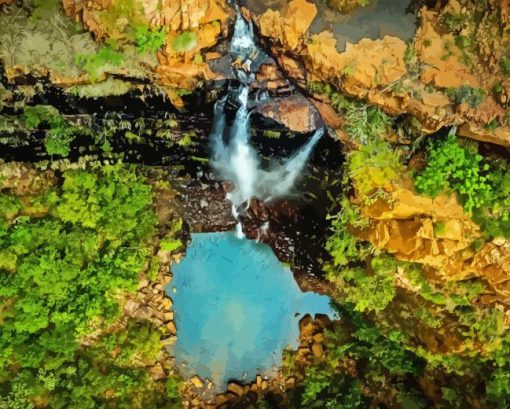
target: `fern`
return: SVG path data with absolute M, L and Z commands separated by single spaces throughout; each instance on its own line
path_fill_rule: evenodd
M 162 27 L 156 30 L 143 25 L 135 27 L 135 40 L 136 48 L 139 53 L 153 53 L 160 49 L 166 42 L 166 38 L 168 31 L 167 27 Z

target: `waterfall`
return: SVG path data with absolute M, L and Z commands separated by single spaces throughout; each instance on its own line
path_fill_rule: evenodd
M 238 220 L 239 215 L 244 211 L 243 204 L 248 208 L 253 197 L 265 201 L 288 195 L 301 174 L 314 147 L 324 132 L 323 128 L 318 130 L 309 141 L 289 158 L 281 161 L 274 161 L 264 169 L 259 156 L 249 141 L 250 110 L 248 109 L 249 97 L 249 85 L 254 76 L 251 70 L 252 59 L 256 57 L 260 51 L 255 44 L 252 23 L 247 21 L 238 13 L 231 44 L 230 51 L 233 61 L 242 61 L 242 68 L 235 68 L 236 74 L 240 81 L 240 85 L 237 89 L 231 88 L 226 96 L 216 102 L 214 123 L 210 137 L 212 154 L 211 163 L 220 178 L 232 182 L 233 188 L 226 197 L 232 204 L 232 214 Z M 226 127 L 226 107 L 229 102 L 237 109 L 232 127 Z M 239 221 L 236 230 L 237 237 L 243 237 L 242 227 Z

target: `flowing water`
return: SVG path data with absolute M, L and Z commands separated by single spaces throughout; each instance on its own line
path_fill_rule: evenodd
M 270 376 L 276 367 L 281 366 L 282 352 L 285 347 L 297 348 L 299 335 L 298 322 L 304 314 L 326 314 L 333 318 L 334 314 L 329 304 L 329 298 L 315 293 L 302 293 L 288 267 L 280 263 L 269 246 L 249 240 L 236 238 L 234 233 L 204 233 L 192 234 L 192 241 L 182 262 L 172 267 L 174 278 L 167 291 L 173 300 L 178 336 L 173 352 L 184 376 L 197 375 L 213 380 L 217 388 L 225 387 L 228 379 L 241 379 L 252 380 L 259 372 Z M 175 288 L 175 294 L 170 287 Z
M 235 218 L 243 211 L 242 204 L 250 205 L 250 199 L 255 197 L 262 200 L 267 201 L 284 196 L 290 193 L 297 180 L 303 173 L 307 161 L 314 147 L 325 131 L 321 129 L 317 130 L 307 143 L 295 153 L 288 158 L 279 160 L 274 160 L 266 166 L 262 166 L 262 160 L 251 144 L 249 138 L 250 116 L 249 84 L 253 77 L 250 68 L 253 61 L 260 52 L 255 44 L 252 27 L 239 14 L 235 26 L 230 50 L 233 60 L 239 59 L 242 63 L 243 68 L 235 70 L 240 82 L 239 86 L 230 88 L 228 94 L 217 102 L 215 109 L 215 121 L 211 135 L 212 159 L 211 163 L 221 179 L 232 182 L 233 188 L 228 198 L 232 203 L 232 211 Z M 227 126 L 226 113 L 228 106 L 237 108 L 232 126 Z M 238 237 L 243 237 L 241 225 L 237 224 Z
M 329 298 L 315 293 L 301 293 L 289 267 L 279 262 L 269 245 L 246 240 L 239 221 L 236 233 L 204 233 L 192 234 L 192 242 L 183 261 L 173 267 L 174 281 L 168 290 L 174 302 L 175 319 L 178 329 L 177 340 L 173 352 L 184 376 L 198 375 L 213 381 L 218 389 L 224 388 L 229 379 L 253 379 L 258 372 L 270 375 L 281 363 L 283 349 L 287 347 L 297 348 L 299 335 L 298 323 L 301 316 L 305 313 L 335 315 L 329 305 Z M 232 204 L 232 213 L 236 219 L 250 204 L 252 197 L 267 201 L 289 194 L 303 172 L 314 147 L 324 133 L 320 129 L 301 147 L 287 158 L 265 163 L 250 142 L 250 106 L 257 102 L 250 99 L 250 83 L 253 79 L 251 68 L 260 52 L 255 43 L 251 25 L 238 15 L 230 48 L 233 61 L 238 61 L 243 67 L 235 69 L 238 81 L 215 106 L 215 118 L 210 137 L 212 154 L 211 162 L 220 179 L 231 182 L 233 186 L 227 197 Z M 269 229 L 267 222 L 261 229 Z

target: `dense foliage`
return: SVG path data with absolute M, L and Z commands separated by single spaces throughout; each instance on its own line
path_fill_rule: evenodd
M 435 196 L 442 192 L 457 192 L 467 212 L 473 214 L 474 218 L 482 227 L 488 236 L 510 236 L 510 175 L 506 161 L 498 159 L 488 163 L 477 151 L 476 145 L 468 143 L 460 144 L 453 129 L 445 139 L 432 140 L 429 144 L 427 149 L 428 161 L 425 169 L 416 176 L 416 187 L 419 192 L 431 196 Z
M 137 51 L 141 53 L 146 53 L 155 52 L 166 44 L 167 28 L 151 29 L 144 25 L 139 26 L 135 27 L 135 42 Z
M 404 347 L 405 338 L 402 333 L 396 330 L 384 335 L 374 325 L 347 306 L 335 305 L 342 317 L 342 321 L 336 322 L 331 329 L 325 332 L 326 356 L 320 359 L 315 359 L 305 368 L 303 381 L 295 391 L 296 407 L 354 409 L 358 408 L 377 407 L 377 403 L 391 402 L 400 403 L 405 400 L 414 405 L 405 407 L 425 408 L 426 400 L 415 386 L 412 377 L 423 373 L 424 361 Z M 378 392 L 385 394 L 387 399 L 379 399 Z M 391 398 L 389 394 L 398 395 Z
M 28 408 L 42 405 L 54 408 L 153 407 L 162 401 L 164 390 L 159 392 L 145 369 L 137 367 L 137 362 L 153 359 L 159 348 L 160 331 L 147 322 L 132 322 L 120 331 L 104 335 L 91 347 L 80 346 L 80 340 L 86 335 L 116 321 L 120 314 L 118 299 L 122 294 L 136 290 L 140 275 L 152 256 L 151 240 L 155 231 L 156 217 L 152 207 L 152 189 L 132 167 L 116 165 L 102 167 L 96 171 L 70 170 L 64 173 L 62 188 L 48 187 L 42 195 L 29 198 L 30 202 L 39 204 L 40 214 L 48 213 L 44 218 L 23 216 L 23 205 L 12 199 L 7 212 L 2 208 L 3 218 L 0 222 L 0 252 L 3 256 L 0 270 L 0 408 Z M 2 194 L 2 200 L 7 201 L 8 194 Z
M 64 157 L 69 155 L 71 144 L 78 133 L 85 131 L 81 128 L 71 125 L 67 121 L 54 107 L 46 105 L 37 105 L 24 108 L 23 121 L 26 128 L 30 130 L 36 130 L 40 127 L 50 127 L 46 132 L 44 143 L 47 153 L 51 155 L 59 155 Z
M 471 108 L 475 108 L 479 106 L 485 99 L 487 95 L 486 90 L 479 88 L 474 88 L 468 85 L 463 85 L 456 88 L 450 88 L 446 89 L 446 93 L 450 99 L 454 102 L 458 104 L 465 103 L 470 104 Z
M 98 53 L 84 54 L 76 54 L 75 59 L 76 64 L 80 66 L 89 76 L 92 82 L 99 81 L 101 74 L 110 67 L 117 67 L 123 63 L 123 57 L 121 53 L 108 46 L 106 46 L 99 49 Z
M 325 264 L 326 277 L 334 286 L 342 319 L 326 336 L 326 359 L 313 359 L 298 388 L 301 403 L 323 407 L 374 407 L 379 404 L 400 407 L 461 407 L 474 406 L 503 408 L 509 401 L 508 361 L 510 354 L 509 341 L 504 320 L 504 309 L 501 305 L 480 303 L 487 291 L 486 283 L 481 279 L 443 280 L 433 275 L 421 264 L 402 261 L 362 240 L 372 234 L 385 234 L 384 230 L 364 232 L 373 226 L 368 211 L 373 204 L 389 210 L 393 205 L 391 192 L 395 185 L 407 185 L 403 163 L 406 150 L 387 141 L 389 123 L 375 109 L 362 106 L 335 92 L 326 84 L 315 83 L 310 85 L 310 92 L 328 95 L 337 110 L 343 113 L 346 120 L 344 128 L 356 147 L 347 154 L 344 171 L 344 193 L 336 200 L 341 209 L 338 215 L 330 216 L 332 232 L 325 246 L 332 260 Z M 508 161 L 494 153 L 482 157 L 476 143 L 457 139 L 453 129 L 447 137 L 435 137 L 428 144 L 425 165 L 415 172 L 415 185 L 418 193 L 431 196 L 456 193 L 466 212 L 480 225 L 485 236 L 480 241 L 499 236 L 509 236 L 510 196 L 510 175 Z M 484 95 L 476 90 L 461 87 L 452 94 L 457 101 L 475 106 L 482 102 Z M 354 402 L 345 406 L 336 396 L 351 396 L 353 392 L 370 402 Z M 442 221 L 434 221 L 434 235 L 444 236 L 447 232 Z

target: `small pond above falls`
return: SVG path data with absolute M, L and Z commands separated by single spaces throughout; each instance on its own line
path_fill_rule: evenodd
M 298 322 L 304 314 L 327 314 L 332 318 L 335 314 L 329 303 L 329 297 L 313 293 L 302 293 L 295 281 L 290 268 L 279 262 L 269 246 L 245 239 L 237 239 L 233 232 L 192 234 L 192 241 L 182 262 L 173 266 L 174 279 L 167 289 L 174 302 L 175 318 L 178 330 L 177 341 L 172 352 L 175 356 L 182 374 L 188 377 L 196 374 L 213 381 L 218 388 L 225 387 L 228 379 L 251 380 L 259 373 L 270 375 L 276 367 L 281 365 L 283 349 L 287 346 L 297 348 L 299 335 Z

